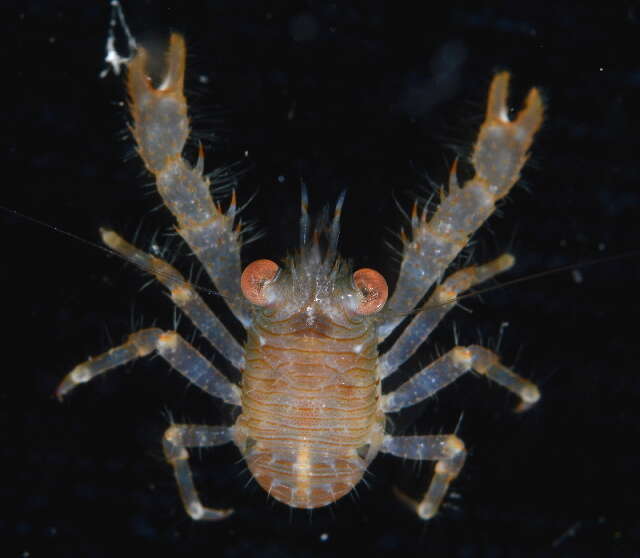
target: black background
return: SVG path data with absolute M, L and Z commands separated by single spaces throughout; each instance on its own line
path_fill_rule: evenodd
M 236 507 L 236 515 L 218 524 L 194 523 L 182 511 L 171 472 L 161 457 L 160 438 L 170 419 L 222 425 L 231 413 L 189 386 L 158 359 L 137 362 L 77 390 L 62 405 L 51 397 L 57 383 L 77 363 L 122 341 L 132 329 L 153 324 L 171 329 L 175 314 L 167 297 L 140 272 L 97 249 L 11 214 L 1 215 L 4 344 L 0 406 L 0 529 L 3 556 L 126 556 L 141 553 L 172 556 L 333 556 L 352 551 L 361 555 L 534 556 L 639 556 L 640 536 L 637 501 L 638 439 L 638 257 L 607 261 L 502 288 L 464 302 L 471 314 L 458 307 L 398 381 L 454 343 L 454 325 L 462 343 L 482 342 L 499 350 L 505 362 L 540 385 L 544 396 L 536 408 L 523 415 L 513 414 L 514 397 L 471 374 L 429 401 L 396 418 L 396 430 L 411 433 L 452 432 L 464 412 L 459 434 L 472 452 L 440 515 L 425 524 L 392 495 L 394 485 L 417 496 L 424 491 L 432 467 L 380 455 L 355 496 L 310 514 L 273 502 L 250 480 L 232 445 L 196 454 L 192 460 L 205 504 Z M 640 172 L 637 160 L 640 93 L 640 6 L 637 2 L 599 3 L 595 9 L 571 3 L 444 3 L 228 1 L 131 1 L 123 6 L 135 37 L 162 43 L 171 29 L 185 33 L 189 49 L 187 88 L 196 136 L 207 148 L 207 167 L 241 160 L 240 202 L 256 195 L 244 214 L 265 236 L 248 246 L 243 256 L 278 258 L 295 247 L 301 179 L 308 183 L 312 209 L 317 211 L 347 189 L 341 249 L 356 265 L 378 268 L 393 285 L 398 265 L 386 244 L 404 223 L 393 197 L 407 210 L 416 195 L 428 196 L 434 183 L 442 183 L 456 154 L 467 155 L 482 117 L 488 83 L 498 68 L 513 71 L 512 105 L 517 108 L 530 86 L 541 86 L 549 109 L 522 180 L 475 239 L 472 261 L 483 262 L 509 249 L 517 256 L 517 266 L 495 284 L 561 266 L 639 249 Z M 3 2 L 2 204 L 96 243 L 98 226 L 111 226 L 146 249 L 156 241 L 186 273 L 193 262 L 185 249 L 165 237 L 173 222 L 151 187 L 127 134 L 122 77 L 100 78 L 109 16 L 108 2 Z M 189 337 L 192 328 L 183 319 L 178 328 Z

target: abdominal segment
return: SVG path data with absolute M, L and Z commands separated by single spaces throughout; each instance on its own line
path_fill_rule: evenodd
M 319 335 L 297 328 L 271 335 L 267 328 L 255 328 L 249 336 L 246 357 L 247 366 L 243 373 L 243 411 L 236 424 L 236 440 L 255 479 L 271 496 L 292 507 L 313 508 L 328 505 L 348 493 L 360 480 L 374 455 L 369 449 L 376 444 L 383 427 L 383 416 L 379 410 L 379 384 L 375 369 L 375 343 L 366 343 L 368 334 L 338 338 L 328 334 Z M 371 350 L 362 350 L 363 344 L 371 346 Z

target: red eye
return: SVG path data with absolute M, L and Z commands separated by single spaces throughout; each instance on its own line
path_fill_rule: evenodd
M 377 312 L 381 310 L 387 300 L 388 294 L 388 286 L 383 276 L 375 270 L 368 268 L 362 268 L 353 273 L 353 278 L 354 284 L 361 293 L 363 297 L 355 312 L 360 315 L 369 315 Z
M 278 265 L 273 261 L 265 259 L 260 259 L 249 264 L 244 270 L 241 276 L 241 290 L 248 301 L 259 306 L 266 306 L 268 303 L 264 290 L 267 285 L 272 282 L 278 273 L 279 269 Z

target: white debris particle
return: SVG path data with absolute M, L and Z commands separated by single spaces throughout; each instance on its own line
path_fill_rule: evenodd
M 582 283 L 583 279 L 583 275 L 579 269 L 575 269 L 573 270 L 572 271 L 572 276 L 575 283 L 578 284 Z
M 162 251 L 160 247 L 156 242 L 152 242 L 152 243 L 149 248 L 149 250 L 153 255 L 157 256 L 161 256 L 162 252 Z
M 119 75 L 121 67 L 125 67 L 131 59 L 136 50 L 137 46 L 136 42 L 126 22 L 119 0 L 111 0 L 111 15 L 109 23 L 109 33 L 107 38 L 105 62 L 107 66 L 100 74 L 101 79 L 107 76 L 110 66 L 115 75 Z M 117 51 L 115 45 L 115 29 L 119 25 L 126 38 L 129 51 L 129 56 L 121 56 Z
M 320 536 L 320 540 L 321 542 L 325 542 L 328 541 L 329 537 L 329 534 L 327 533 L 322 533 Z

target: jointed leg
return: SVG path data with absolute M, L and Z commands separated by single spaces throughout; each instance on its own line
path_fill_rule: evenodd
M 405 329 L 393 345 L 379 360 L 379 373 L 383 378 L 397 370 L 404 362 L 410 358 L 449 311 L 455 306 L 457 297 L 461 293 L 482 282 L 510 268 L 516 260 L 509 254 L 504 254 L 498 258 L 486 264 L 462 269 L 454 273 L 438 286 L 433 294 Z
M 494 211 L 496 201 L 505 196 L 518 179 L 520 171 L 526 161 L 533 138 L 541 124 L 543 115 L 543 104 L 539 91 L 533 88 L 527 96 L 524 109 L 519 112 L 514 120 L 509 119 L 507 102 L 509 74 L 503 71 L 495 76 L 490 87 L 485 120 L 481 127 L 471 159 L 476 174 L 461 187 L 457 183 L 455 164 L 452 170 L 447 194 L 442 193 L 439 205 L 428 221 L 425 207 L 419 216 L 415 205 L 411 219 L 411 239 L 405 239 L 402 264 L 395 290 L 386 307 L 388 320 L 381 328 L 380 334 L 384 339 L 419 302 L 434 283 L 438 280 L 472 235 Z
M 157 328 L 149 328 L 131 334 L 125 343 L 76 366 L 63 380 L 56 390 L 56 395 L 60 399 L 79 384 L 85 383 L 97 376 L 140 357 L 149 355 L 155 350 L 175 369 L 191 382 L 211 395 L 231 404 L 240 405 L 240 388 L 231 382 L 192 346 L 174 331 L 165 332 Z
M 430 519 L 436 514 L 451 482 L 457 477 L 464 464 L 466 452 L 463 442 L 455 435 L 404 436 L 398 437 L 387 435 L 384 440 L 381 451 L 403 458 L 418 460 L 436 460 L 435 472 L 426 494 L 419 502 L 398 491 L 398 496 L 406 503 L 415 510 L 422 519 Z
M 195 520 L 222 520 L 232 513 L 233 509 L 216 509 L 204 507 L 201 502 L 194 484 L 190 466 L 188 462 L 189 455 L 186 448 L 195 447 L 208 447 L 222 445 L 232 440 L 232 428 L 195 425 L 173 424 L 165 433 L 163 440 L 163 446 L 166 459 L 173 467 L 182 502 L 187 513 Z
M 426 399 L 468 371 L 472 369 L 506 388 L 520 397 L 521 401 L 515 411 L 521 411 L 525 410 L 537 402 L 540 397 L 540 393 L 537 387 L 531 382 L 522 378 L 500 363 L 497 355 L 486 348 L 476 345 L 466 347 L 456 347 L 420 371 L 394 391 L 383 396 L 382 405 L 383 412 L 395 412 L 401 409 L 418 403 Z
M 163 260 L 145 253 L 126 241 L 112 230 L 101 229 L 102 241 L 113 250 L 124 256 L 128 260 L 155 276 L 170 292 L 172 300 L 190 319 L 197 328 L 219 352 L 237 368 L 242 369 L 244 362 L 244 352 L 241 346 L 193 288 L 175 268 Z

